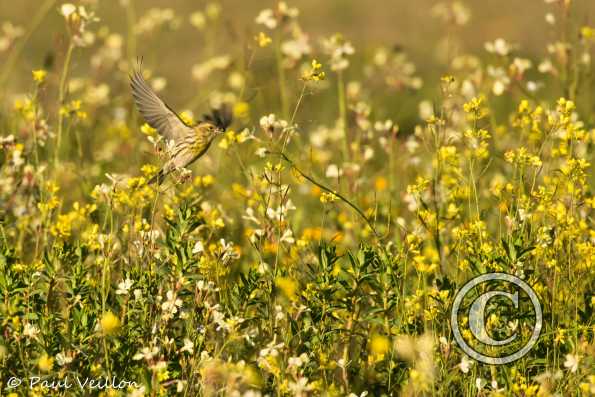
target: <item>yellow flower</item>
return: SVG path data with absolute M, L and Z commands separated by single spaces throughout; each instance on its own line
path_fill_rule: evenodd
M 54 359 L 50 357 L 49 358 L 47 354 L 43 354 L 38 360 L 38 367 L 41 371 L 45 372 L 48 372 L 52 370 Z
M 311 67 L 310 70 L 306 70 L 303 74 L 302 76 L 302 80 L 307 81 L 319 81 L 324 80 L 326 76 L 324 71 L 320 70 L 322 69 L 322 64 L 320 63 L 315 59 L 313 59 L 311 63 Z
M 202 12 L 198 11 L 193 13 L 190 16 L 190 21 L 191 25 L 192 25 L 199 30 L 203 30 L 206 24 L 206 20 L 205 16 Z
M 249 116 L 249 112 L 250 108 L 248 103 L 243 101 L 239 102 L 238 102 L 234 105 L 233 112 L 234 116 L 238 118 L 246 118 Z
M 271 44 L 272 40 L 267 34 L 263 32 L 259 32 L 259 33 L 256 37 L 255 35 L 255 40 L 257 43 L 259 47 L 264 48 Z
M 40 84 L 44 82 L 48 72 L 42 69 L 38 69 L 40 70 L 36 70 L 32 71 L 33 80 L 37 83 Z
M 387 180 L 383 177 L 380 176 L 375 179 L 375 189 L 378 191 L 383 191 L 387 189 L 388 184 Z
M 277 277 L 275 281 L 276 286 L 283 294 L 286 298 L 294 302 L 297 298 L 296 292 L 297 292 L 298 285 L 296 281 L 290 278 L 286 277 Z
M 179 113 L 179 115 L 183 122 L 187 124 L 188 125 L 194 125 L 195 123 L 193 116 L 187 111 L 183 111 Z
M 120 326 L 120 322 L 119 318 L 114 315 L 111 311 L 107 311 L 102 317 L 100 321 L 101 328 L 102 332 L 106 335 L 110 335 L 116 332 Z
M 389 351 L 390 347 L 390 342 L 387 337 L 382 335 L 377 334 L 372 336 L 370 343 L 370 352 L 375 356 L 380 359 Z
M 339 199 L 338 198 L 334 193 L 323 192 L 320 197 L 320 202 L 323 203 L 331 203 Z

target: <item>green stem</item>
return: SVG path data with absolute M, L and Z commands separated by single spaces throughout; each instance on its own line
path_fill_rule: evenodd
M 54 156 L 54 161 L 55 165 L 59 165 L 59 155 L 61 143 L 64 121 L 64 115 L 62 111 L 66 94 L 66 87 L 67 77 L 71 60 L 72 54 L 74 47 L 74 43 L 70 40 L 67 51 L 60 80 L 59 91 L 58 125 L 57 138 Z
M 321 184 L 298 168 L 292 160 L 288 158 L 285 154 L 281 152 L 274 153 L 268 152 L 271 154 L 277 154 L 283 158 L 290 166 L 304 178 L 316 186 L 328 193 L 332 194 L 338 198 L 349 206 L 363 219 L 370 228 L 375 237 L 380 241 L 380 236 L 377 232 L 376 229 L 372 223 L 360 208 L 358 207 L 348 199 L 341 194 Z
M 350 156 L 349 155 L 350 151 L 348 139 L 347 128 L 347 116 L 345 94 L 345 89 L 344 84 L 343 75 L 342 71 L 338 71 L 338 77 L 337 88 L 339 112 L 340 127 L 343 132 L 343 139 L 344 145 L 343 149 L 344 153 L 343 152 L 344 161 L 348 161 Z
M 285 82 L 285 71 L 283 67 L 282 61 L 281 44 L 280 45 L 281 39 L 280 34 L 279 34 L 276 41 L 275 52 L 277 64 L 278 80 L 280 95 L 282 115 L 284 119 L 287 119 L 289 112 L 287 94 Z
M 102 316 L 106 314 L 106 304 L 108 292 L 106 283 L 107 274 L 108 270 L 107 261 L 106 257 L 103 262 L 102 277 Z M 111 377 L 111 372 L 108 351 L 106 337 L 104 334 L 102 337 L 102 342 L 104 353 L 105 364 L 107 371 L 109 377 Z

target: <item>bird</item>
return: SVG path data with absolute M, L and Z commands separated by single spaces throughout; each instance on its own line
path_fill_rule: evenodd
M 144 79 L 140 65 L 130 77 L 130 82 L 132 93 L 136 106 L 146 122 L 168 141 L 173 141 L 169 145 L 170 149 L 170 157 L 156 175 L 151 178 L 147 183 L 152 184 L 156 182 L 161 185 L 169 174 L 175 170 L 186 167 L 194 162 L 206 153 L 214 139 L 225 132 L 232 122 L 232 116 L 228 105 L 223 105 L 219 108 L 212 109 L 210 114 L 203 115 L 202 120 L 194 125 L 189 125 L 152 90 Z

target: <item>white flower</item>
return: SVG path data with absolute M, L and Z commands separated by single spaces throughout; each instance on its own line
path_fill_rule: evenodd
M 350 393 L 348 397 L 366 397 L 369 393 L 367 391 L 363 391 L 359 396 L 353 393 Z
M 256 156 L 262 158 L 266 157 L 267 152 L 267 148 L 265 147 L 259 147 L 255 152 Z
M 467 373 L 469 372 L 471 366 L 473 365 L 473 361 L 470 360 L 466 357 L 468 356 L 463 356 L 460 363 L 458 365 L 461 371 L 466 374 Z
M 290 244 L 294 244 L 295 242 L 292 231 L 289 229 L 287 229 L 282 236 L 281 235 L 280 241 Z
M 322 44 L 325 52 L 331 56 L 330 65 L 331 70 L 336 71 L 344 70 L 349 66 L 349 62 L 347 56 L 354 54 L 355 50 L 351 43 L 345 40 L 342 36 L 337 34 L 328 39 L 323 40 Z
M 501 38 L 499 38 L 492 42 L 486 42 L 484 46 L 489 53 L 493 53 L 501 56 L 505 56 L 509 54 L 511 50 L 511 45 Z
M 539 72 L 544 74 L 549 73 L 551 73 L 554 69 L 554 67 L 550 59 L 546 59 L 540 63 L 538 67 Z
M 15 139 L 13 134 L 11 134 L 5 137 L 0 137 L 0 145 L 5 145 L 14 143 Z
M 147 361 L 149 361 L 159 353 L 159 349 L 158 347 L 148 348 L 150 347 L 145 347 L 141 349 L 141 351 L 137 353 L 133 356 L 133 360 L 140 360 L 144 358 Z
M 60 9 L 60 13 L 66 18 L 67 18 L 73 13 L 76 11 L 76 6 L 70 3 L 65 3 L 64 5 L 63 3 Z
M 117 295 L 128 295 L 129 291 L 133 284 L 132 280 L 128 278 L 127 278 L 126 279 L 119 283 L 116 292 Z
M 260 225 L 261 222 L 255 217 L 255 215 L 254 210 L 250 207 L 249 206 L 246 210 L 246 214 L 243 216 L 241 217 L 244 219 L 252 222 L 256 224 L 256 225 Z
M 221 251 L 221 261 L 225 263 L 230 260 L 234 259 L 238 259 L 240 256 L 238 252 L 234 249 L 234 245 L 233 242 L 231 242 L 227 243 L 225 239 L 220 239 Z
M 261 117 L 259 123 L 262 129 L 266 132 L 271 134 L 281 132 L 285 130 L 288 126 L 288 122 L 284 120 L 280 119 L 278 120 L 274 114 L 271 114 Z
M 423 120 L 427 120 L 434 116 L 434 108 L 432 103 L 428 100 L 423 100 L 425 101 L 420 102 L 418 106 L 418 110 L 420 118 Z
M 510 79 L 503 68 L 499 67 L 494 67 L 490 65 L 487 68 L 488 75 L 495 79 L 494 80 L 492 90 L 494 94 L 498 96 L 502 95 L 509 85 L 510 83 Z
M 517 71 L 519 75 L 523 75 L 526 71 L 532 67 L 532 63 L 529 59 L 521 58 L 517 58 L 519 57 L 515 58 L 514 57 L 513 64 Z
M 59 352 L 55 357 L 57 362 L 59 366 L 63 366 L 72 362 L 74 358 L 62 352 Z
M 327 168 L 326 172 L 325 174 L 327 178 L 336 178 L 340 177 L 343 173 L 342 169 L 341 169 L 335 164 L 330 164 Z
M 171 290 L 166 293 L 167 301 L 162 303 L 163 319 L 167 320 L 171 319 L 178 311 L 178 310 L 182 305 L 182 300 L 177 298 L 174 292 Z
M 186 338 L 184 340 L 184 345 L 180 350 L 180 352 L 188 352 L 189 354 L 193 354 L 194 343 L 190 340 L 190 339 Z
M 19 167 L 25 163 L 25 161 L 21 155 L 22 155 L 22 152 L 19 150 L 15 149 L 12 154 L 13 155 L 12 162 L 15 167 Z
M 289 211 L 295 210 L 296 208 L 292 201 L 289 199 L 286 203 L 280 206 L 275 209 L 269 207 L 266 211 L 267 216 L 272 220 L 283 221 L 286 217 Z
M 231 63 L 231 57 L 228 55 L 220 55 L 212 58 L 200 64 L 193 65 L 191 73 L 194 79 L 198 81 L 204 81 L 209 77 L 212 72 L 219 70 L 223 70 L 227 68 Z
M 367 161 L 373 158 L 374 156 L 375 151 L 374 150 L 371 146 L 366 145 L 364 149 L 363 160 L 366 161 Z
M 312 386 L 308 385 L 308 378 L 304 377 L 300 377 L 296 382 L 289 382 L 288 388 L 292 391 L 294 396 L 304 396 L 308 394 L 306 392 L 312 389 Z
M 300 60 L 304 56 L 311 53 L 311 48 L 308 42 L 307 36 L 302 34 L 298 37 L 292 40 L 285 41 L 281 45 L 281 52 L 285 55 L 294 60 Z
M 23 335 L 26 337 L 34 339 L 36 338 L 40 331 L 36 326 L 29 324 L 31 323 L 26 323 L 23 330 Z
M 279 321 L 285 318 L 285 313 L 283 310 L 282 306 L 278 305 L 276 305 L 275 308 L 275 319 Z
M 257 24 L 261 24 L 265 26 L 269 29 L 274 29 L 277 25 L 277 21 L 274 16 L 273 10 L 267 8 L 261 11 L 260 12 L 256 18 L 255 21 Z
M 298 17 L 299 13 L 299 11 L 297 8 L 293 7 L 290 8 L 285 1 L 280 1 L 278 4 L 277 10 L 280 15 L 290 18 L 294 18 Z
M 194 246 L 192 250 L 193 255 L 194 254 L 203 253 L 204 251 L 204 246 L 202 242 L 201 241 L 197 241 Z
M 278 350 L 284 346 L 284 344 L 282 343 L 275 344 L 275 341 L 273 341 L 268 344 L 266 348 L 260 350 L 259 354 L 261 358 L 262 357 L 270 356 L 275 357 L 279 355 L 279 354 Z
M 302 366 L 304 364 L 308 362 L 309 362 L 309 358 L 307 354 L 303 352 L 300 356 L 296 357 L 290 357 L 288 360 L 288 366 L 290 367 L 294 367 L 298 368 Z
M 505 391 L 505 388 L 499 388 L 498 382 L 494 379 L 491 383 L 491 388 L 492 386 L 493 391 L 497 392 L 501 392 Z
M 580 360 L 580 357 L 577 355 L 569 354 L 565 355 L 566 359 L 564 363 L 564 366 L 570 370 L 570 372 L 574 373 L 577 372 Z

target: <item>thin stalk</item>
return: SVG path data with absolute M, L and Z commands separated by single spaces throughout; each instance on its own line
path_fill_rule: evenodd
M 282 56 L 280 44 L 280 35 L 279 33 L 275 47 L 275 51 L 277 66 L 278 81 L 280 94 L 281 106 L 282 114 L 283 118 L 287 118 L 289 113 L 287 93 L 285 82 L 285 71 L 283 67 L 282 60 Z
M 342 71 L 338 71 L 337 92 L 338 97 L 339 117 L 340 122 L 344 137 L 343 138 L 344 145 L 343 149 L 344 153 L 343 152 L 344 161 L 348 161 L 350 156 L 349 157 L 350 150 L 348 141 L 347 126 L 347 116 L 345 94 L 345 89 L 344 84 L 343 75 Z
M 108 270 L 107 261 L 106 257 L 103 262 L 102 275 L 102 315 L 105 315 L 106 311 L 106 305 L 107 297 L 108 293 L 106 283 L 107 285 L 106 279 Z M 110 365 L 106 337 L 104 334 L 102 337 L 102 342 L 104 353 L 105 365 L 108 373 L 108 377 L 111 377 Z
M 359 207 L 358 207 L 343 195 L 321 184 L 298 168 L 292 160 L 287 157 L 284 153 L 280 152 L 271 154 L 279 154 L 290 166 L 304 178 L 316 186 L 328 193 L 332 194 L 338 198 L 354 210 L 366 223 L 373 233 L 376 238 L 380 241 L 380 236 L 372 223 Z
M 74 48 L 74 44 L 72 40 L 70 40 L 67 51 L 60 80 L 59 91 L 58 125 L 57 138 L 56 146 L 54 156 L 54 161 L 55 165 L 59 165 L 59 155 L 60 149 L 63 130 L 64 120 L 64 116 L 62 110 L 66 94 L 66 85 L 69 68 Z
M 0 223 L 0 233 L 2 234 L 2 238 L 4 245 L 5 250 L 7 247 L 8 249 L 8 240 L 5 233 L 4 227 L 2 223 Z

